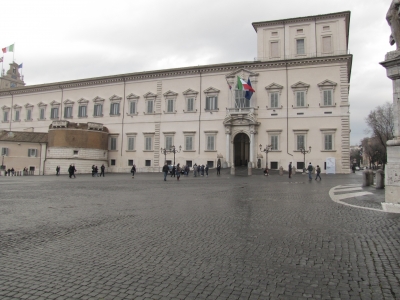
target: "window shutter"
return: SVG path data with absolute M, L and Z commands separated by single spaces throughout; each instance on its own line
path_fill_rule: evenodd
M 305 54 L 305 46 L 304 39 L 298 39 L 296 42 L 297 50 L 297 54 Z
M 206 110 L 210 110 L 210 97 L 206 97 Z
M 213 109 L 217 110 L 218 108 L 218 97 L 214 97 L 214 108 Z
M 304 135 L 298 135 L 297 138 L 297 150 L 300 150 L 301 148 L 305 149 L 304 139 Z
M 332 135 L 325 135 L 325 150 L 331 150 L 333 149 L 332 140 Z
M 136 103 L 135 101 L 131 101 L 130 104 L 130 114 L 135 114 L 136 112 Z
M 323 44 L 322 42 L 323 49 L 323 53 L 328 53 L 332 52 L 331 43 L 331 37 L 329 36 L 327 37 L 323 37 Z
M 27 112 L 27 120 L 31 120 L 31 114 L 32 110 L 30 109 L 28 109 Z
M 186 150 L 190 150 L 194 149 L 192 147 L 192 137 L 187 136 L 185 139 L 186 144 L 185 147 Z
M 192 98 L 188 98 L 187 101 L 187 111 L 193 111 L 194 109 L 194 99 Z
M 214 150 L 214 136 L 208 136 L 207 139 L 207 150 Z
M 134 150 L 134 139 L 133 137 L 129 137 L 128 140 L 128 150 L 132 150 L 130 151 Z

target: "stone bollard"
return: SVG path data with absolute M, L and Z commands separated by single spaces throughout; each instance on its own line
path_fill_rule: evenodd
M 370 174 L 368 170 L 364 170 L 363 173 L 363 182 L 362 186 L 365 187 L 370 185 L 370 180 L 369 178 Z
M 248 162 L 248 175 L 251 176 L 252 174 L 252 163 L 250 162 Z
M 231 165 L 231 173 L 230 171 L 231 175 L 235 175 L 235 167 L 233 163 Z
M 384 171 L 380 169 L 376 173 L 376 189 L 384 189 L 384 180 L 385 176 Z
M 292 167 L 292 175 L 295 175 L 297 170 L 296 167 Z
M 279 175 L 282 176 L 283 176 L 283 168 L 281 165 L 279 168 Z
M 373 170 L 369 170 L 369 184 L 370 186 L 374 185 L 374 175 Z

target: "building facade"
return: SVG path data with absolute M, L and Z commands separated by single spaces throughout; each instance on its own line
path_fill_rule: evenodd
M 133 163 L 139 171 L 160 171 L 165 161 L 175 161 L 181 165 L 206 164 L 214 168 L 219 158 L 224 167 L 246 165 L 250 162 L 253 167 L 286 168 L 291 161 L 300 170 L 309 162 L 331 172 L 346 173 L 350 172 L 349 151 L 349 85 L 353 55 L 348 54 L 348 47 L 350 12 L 339 12 L 325 15 L 252 23 L 257 35 L 257 57 L 254 61 L 230 63 L 135 73 L 5 89 L 0 90 L 0 103 L 3 114 L 0 129 L 19 131 L 32 127 L 35 132 L 48 132 L 52 122 L 64 120 L 76 123 L 101 123 L 108 128 L 108 143 L 107 156 L 108 170 L 112 172 L 129 172 Z M 238 77 L 249 80 L 255 91 L 249 100 L 245 98 L 245 93 L 236 89 Z M 165 153 L 160 150 L 173 147 L 182 149 L 176 153 Z M 267 154 L 261 151 L 268 145 L 270 150 Z M 302 149 L 309 150 L 311 146 L 311 153 L 303 154 Z

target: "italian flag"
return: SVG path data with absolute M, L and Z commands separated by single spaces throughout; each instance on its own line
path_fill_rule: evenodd
M 2 52 L 5 53 L 10 52 L 14 52 L 14 44 L 11 45 L 7 47 L 3 48 L 2 47 Z
M 255 90 L 244 80 L 238 76 L 237 77 L 237 89 L 242 91 L 246 91 L 255 92 Z

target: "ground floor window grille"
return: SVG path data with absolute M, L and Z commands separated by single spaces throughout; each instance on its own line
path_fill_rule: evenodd
M 187 166 L 191 168 L 192 166 L 192 160 L 187 160 L 186 163 Z
M 270 165 L 270 169 L 276 170 L 277 168 L 278 170 L 278 162 L 272 162 L 271 160 Z
M 151 166 L 151 160 L 146 160 L 145 163 L 146 168 L 147 167 Z
M 133 160 L 128 160 L 128 166 L 133 166 Z
M 115 166 L 116 164 L 116 160 L 115 159 L 111 159 L 110 164 L 111 166 Z
M 304 167 L 304 162 L 297 162 L 297 166 L 295 167 L 299 170 L 302 170 Z
M 214 168 L 214 161 L 207 161 L 207 166 L 210 168 Z

